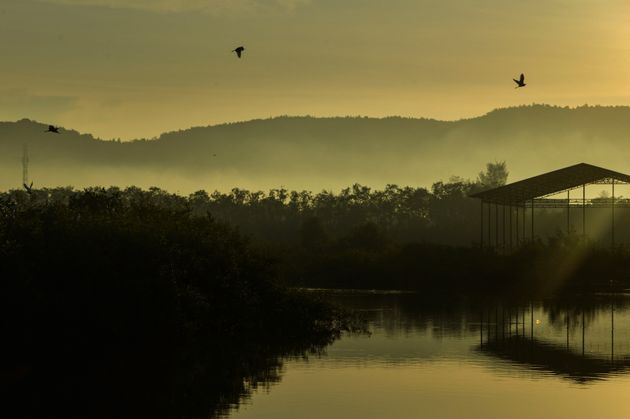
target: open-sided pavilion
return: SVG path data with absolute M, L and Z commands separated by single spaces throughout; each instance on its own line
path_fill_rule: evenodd
M 581 210 L 582 234 L 586 236 L 586 208 L 611 208 L 611 233 L 613 247 L 615 243 L 615 207 L 630 207 L 630 203 L 626 200 L 616 202 L 615 193 L 615 184 L 630 184 L 630 175 L 584 163 L 574 165 L 546 173 L 496 188 L 470 195 L 481 200 L 480 247 L 512 247 L 529 239 L 535 240 L 535 210 L 541 208 L 558 208 L 567 210 L 567 231 L 570 231 L 570 215 L 572 210 Z M 611 198 L 586 198 L 586 185 L 611 185 Z M 571 191 L 581 188 L 581 196 L 572 199 Z M 551 198 L 566 192 L 566 199 Z M 529 234 L 526 233 L 527 223 L 531 229 Z M 529 217 L 529 223 L 525 221 Z M 526 217 L 528 211 L 530 216 Z

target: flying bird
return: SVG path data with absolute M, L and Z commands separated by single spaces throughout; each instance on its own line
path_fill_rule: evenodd
M 243 46 L 240 46 L 238 47 L 231 52 L 235 52 L 237 54 L 238 58 L 241 58 L 242 54 L 245 49 Z
M 61 128 L 57 127 L 53 126 L 54 125 L 49 125 L 48 129 L 45 131 L 43 132 L 51 132 L 53 133 L 60 134 L 59 129 Z
M 519 79 L 513 79 L 513 81 L 518 85 L 514 88 L 519 88 L 524 87 L 526 86 L 525 79 L 525 75 L 523 74 L 521 74 Z

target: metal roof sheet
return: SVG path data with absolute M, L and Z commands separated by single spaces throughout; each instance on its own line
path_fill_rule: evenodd
M 479 198 L 486 202 L 501 204 L 521 204 L 529 200 L 546 196 L 582 186 L 582 185 L 596 183 L 602 181 L 616 181 L 620 183 L 630 183 L 630 175 L 625 174 L 585 163 L 575 165 L 553 171 L 496 188 L 473 194 L 470 197 Z

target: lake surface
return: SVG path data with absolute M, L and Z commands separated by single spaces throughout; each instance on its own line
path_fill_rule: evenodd
M 630 418 L 630 404 L 626 399 L 630 386 L 630 299 L 622 296 L 601 296 L 579 304 L 562 304 L 547 302 L 512 304 L 489 303 L 475 306 L 443 302 L 426 302 L 413 295 L 336 294 L 327 297 L 347 307 L 360 311 L 367 319 L 371 335 L 347 335 L 328 347 L 324 354 L 283 361 L 278 382 L 260 384 L 249 396 L 227 414 L 230 419 L 261 418 L 553 418 Z

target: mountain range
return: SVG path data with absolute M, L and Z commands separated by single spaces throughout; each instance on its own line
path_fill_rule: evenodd
M 47 124 L 25 119 L 14 122 L 0 122 L 0 189 L 19 188 L 22 182 L 22 157 L 24 145 L 28 148 L 30 178 L 37 187 L 68 186 L 155 186 L 175 192 L 188 193 L 200 189 L 225 191 L 232 188 L 265 189 L 280 187 L 303 190 L 337 189 L 357 183 L 379 188 L 389 184 L 430 187 L 433 182 L 456 176 L 473 179 L 488 161 L 507 161 L 511 181 L 580 162 L 585 162 L 628 173 L 630 168 L 630 107 L 585 106 L 573 108 L 544 105 L 533 105 L 494 110 L 480 117 L 451 121 L 394 117 L 382 118 L 352 117 L 317 118 L 288 116 L 194 128 L 162 134 L 159 138 L 128 141 L 104 140 L 63 127 L 60 135 L 45 132 Z

